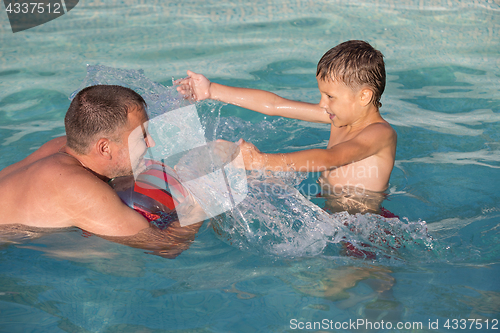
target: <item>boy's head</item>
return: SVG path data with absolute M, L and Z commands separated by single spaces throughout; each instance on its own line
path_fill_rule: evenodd
M 355 91 L 366 86 L 373 92 L 371 103 L 378 107 L 382 105 L 380 101 L 381 96 L 385 88 L 386 80 L 385 66 L 382 53 L 374 48 L 369 44 L 363 41 L 356 40 L 352 40 L 340 44 L 331 49 L 323 55 L 317 66 L 317 78 L 326 81 L 335 81 L 342 82 Z

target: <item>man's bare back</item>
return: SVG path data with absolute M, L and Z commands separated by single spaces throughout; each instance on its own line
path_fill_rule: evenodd
M 75 226 L 95 234 L 119 236 L 127 236 L 136 234 L 141 230 L 149 227 L 148 222 L 138 213 L 125 206 L 112 188 L 101 179 L 83 166 L 76 158 L 60 151 L 65 145 L 66 139 L 61 137 L 48 142 L 38 150 L 25 159 L 0 172 L 0 186 L 3 190 L 0 194 L 0 208 L 3 216 L 0 224 L 22 224 L 35 227 L 54 228 L 62 228 Z M 130 211 L 126 217 L 119 214 L 120 210 Z M 95 221 L 109 221 L 106 225 Z M 122 209 L 111 209 L 117 206 Z

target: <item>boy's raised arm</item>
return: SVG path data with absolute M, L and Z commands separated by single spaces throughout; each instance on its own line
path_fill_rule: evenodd
M 273 93 L 262 90 L 234 87 L 227 86 L 211 82 L 204 75 L 188 71 L 188 77 L 177 81 L 179 85 L 177 90 L 188 97 L 198 101 L 206 99 L 212 99 L 231 104 L 272 116 L 279 116 L 313 122 L 330 123 L 330 120 L 326 112 L 316 104 L 294 101 L 283 98 Z

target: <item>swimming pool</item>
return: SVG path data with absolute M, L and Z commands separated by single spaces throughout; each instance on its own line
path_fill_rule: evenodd
M 426 225 L 433 239 L 422 246 L 408 242 L 408 249 L 388 259 L 364 260 L 339 256 L 336 247 L 325 246 L 317 253 L 275 255 L 261 241 L 249 242 L 236 234 L 232 244 L 205 223 L 191 247 L 174 260 L 168 260 L 94 237 L 82 237 L 80 230 L 64 231 L 32 240 L 3 241 L 0 250 L 0 332 L 268 332 L 317 331 L 354 332 L 353 320 L 364 319 L 388 332 L 497 331 L 500 308 L 499 170 L 500 166 L 500 4 L 496 1 L 235 1 L 195 0 L 179 2 L 99 1 L 79 3 L 70 13 L 37 28 L 12 34 L 5 14 L 0 14 L 0 169 L 17 161 L 48 140 L 64 133 L 63 118 L 69 103 L 68 96 L 79 87 L 86 75 L 86 64 L 101 64 L 117 68 L 142 69 L 148 78 L 170 86 L 172 77 L 184 77 L 186 68 L 200 72 L 216 82 L 272 90 L 285 97 L 315 102 L 319 97 L 314 76 L 317 61 L 326 50 L 347 39 L 365 39 L 385 54 L 388 82 L 381 111 L 398 133 L 397 163 L 390 181 L 390 199 L 383 205 L 402 219 L 394 227 Z M 263 116 L 230 106 L 222 106 L 215 136 L 235 140 L 240 136 L 268 152 L 327 146 L 329 127 Z M 286 244 L 285 249 L 301 250 L 301 244 Z M 301 241 L 315 240 L 312 234 L 301 234 Z M 218 112 L 206 111 L 205 118 L 218 118 Z M 369 224 L 357 217 L 355 222 L 366 228 Z M 382 320 L 394 325 L 391 329 L 380 326 Z M 420 235 L 410 229 L 410 241 Z M 312 175 L 303 182 L 314 183 Z

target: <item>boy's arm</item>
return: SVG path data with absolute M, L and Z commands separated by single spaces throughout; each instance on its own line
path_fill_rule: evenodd
M 273 93 L 261 90 L 244 88 L 232 87 L 211 82 L 203 75 L 188 71 L 188 78 L 182 79 L 177 81 L 179 85 L 177 89 L 180 92 L 197 101 L 207 99 L 212 99 L 235 105 L 271 116 L 280 116 L 313 122 L 326 123 L 331 123 L 328 115 L 318 104 L 314 104 L 289 100 L 281 97 Z
M 246 169 L 266 169 L 280 171 L 319 172 L 343 166 L 366 158 L 376 154 L 388 146 L 393 145 L 396 139 L 396 133 L 388 124 L 378 123 L 367 127 L 362 132 L 352 139 L 341 143 L 327 149 L 311 149 L 283 154 L 266 154 L 261 152 L 252 144 L 241 140 L 238 142 L 243 155 Z

